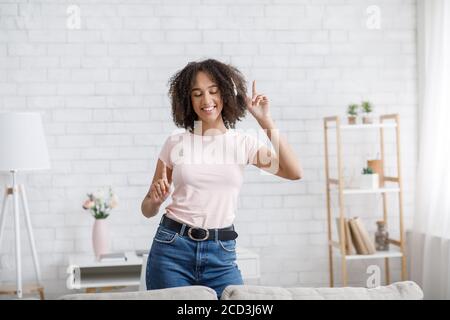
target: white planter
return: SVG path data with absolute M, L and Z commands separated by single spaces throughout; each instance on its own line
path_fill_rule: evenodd
M 373 123 L 373 119 L 372 116 L 363 116 L 363 124 L 371 124 Z
M 374 173 L 375 174 L 362 174 L 361 177 L 360 184 L 360 188 L 365 189 L 375 189 L 379 188 L 379 178 L 378 174 Z

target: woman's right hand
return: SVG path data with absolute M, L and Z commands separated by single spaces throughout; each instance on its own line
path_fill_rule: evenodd
M 163 165 L 162 178 L 157 180 L 151 185 L 150 192 L 150 199 L 151 203 L 157 206 L 159 206 L 166 200 L 170 193 L 170 185 L 168 181 L 167 174 L 166 170 L 167 170 L 165 163 L 163 163 Z

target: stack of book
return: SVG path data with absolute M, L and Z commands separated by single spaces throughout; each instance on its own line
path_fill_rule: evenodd
M 359 217 L 356 217 L 348 219 L 344 218 L 344 234 L 346 246 L 346 254 L 349 255 L 355 254 L 367 255 L 376 253 L 375 245 L 373 240 L 371 239 L 367 230 Z M 340 219 L 336 218 L 338 234 L 340 243 L 343 239 L 340 230 Z

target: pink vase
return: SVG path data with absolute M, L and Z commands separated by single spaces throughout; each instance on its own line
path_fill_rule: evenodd
M 95 219 L 92 236 L 93 246 L 95 256 L 98 261 L 101 254 L 109 253 L 109 229 L 108 224 L 106 219 Z

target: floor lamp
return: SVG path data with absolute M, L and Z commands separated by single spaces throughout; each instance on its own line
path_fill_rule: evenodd
M 12 202 L 14 220 L 15 242 L 16 268 L 16 283 L 15 290 L 10 291 L 0 289 L 0 293 L 16 293 L 18 298 L 22 298 L 23 293 L 22 274 L 21 245 L 19 207 L 19 198 L 21 199 L 28 236 L 30 243 L 37 280 L 37 285 L 30 288 L 31 291 L 37 291 L 43 300 L 43 289 L 39 265 L 25 190 L 24 186 L 17 184 L 17 173 L 25 171 L 49 169 L 50 165 L 47 146 L 42 125 L 41 117 L 39 113 L 0 113 L 0 171 L 10 173 L 12 180 L 12 186 L 6 186 L 1 208 L 0 225 L 0 251 L 5 222 L 7 204 L 11 198 Z

